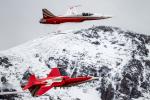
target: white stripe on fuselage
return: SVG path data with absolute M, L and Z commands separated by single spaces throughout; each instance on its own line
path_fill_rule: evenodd
M 82 14 L 68 15 L 58 16 L 59 17 L 86 17 L 84 18 L 91 17 L 104 17 L 104 15 L 96 13 L 92 14 L 94 15 L 87 16 L 83 16 Z
M 46 86 L 49 86 L 53 84 L 51 83 L 58 82 L 62 82 L 63 80 L 62 76 L 58 76 L 60 77 L 56 77 L 45 80 L 45 82 L 47 82 Z

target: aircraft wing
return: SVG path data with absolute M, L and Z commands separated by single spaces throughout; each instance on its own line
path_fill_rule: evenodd
M 39 90 L 37 91 L 36 95 L 39 96 L 43 95 L 45 93 L 52 88 L 53 88 L 53 85 L 49 85 L 51 86 L 41 86 Z

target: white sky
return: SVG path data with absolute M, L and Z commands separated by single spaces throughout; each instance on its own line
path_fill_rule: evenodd
M 42 34 L 50 33 L 52 31 L 56 30 L 58 26 L 60 26 L 59 30 L 60 29 L 62 30 L 69 29 L 77 29 L 89 27 L 93 25 L 106 25 L 119 27 L 140 33 L 146 34 L 150 34 L 150 27 L 149 29 L 150 23 L 150 0 L 0 0 L 0 50 L 4 50 L 23 43 L 38 37 Z M 80 24 L 68 24 L 60 25 L 56 26 L 48 25 L 43 25 L 39 24 L 39 21 L 42 16 L 41 10 L 42 8 L 46 8 L 50 10 L 56 15 L 63 15 L 70 6 L 78 5 L 81 4 L 82 6 L 80 9 L 85 12 L 91 12 L 100 13 L 104 15 L 112 15 L 113 17 L 112 19 L 100 21 L 85 22 Z

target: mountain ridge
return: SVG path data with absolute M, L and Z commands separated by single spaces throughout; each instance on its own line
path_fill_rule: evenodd
M 99 77 L 99 81 L 90 82 L 76 87 L 71 87 L 70 89 L 58 90 L 53 89 L 48 92 L 46 97 L 39 97 L 33 99 L 60 100 L 86 100 L 90 98 L 94 98 L 96 100 L 131 100 L 150 99 L 148 95 L 150 91 L 150 82 L 149 78 L 150 74 L 149 69 L 150 71 L 150 57 L 149 53 L 150 47 L 150 36 L 145 35 L 123 30 L 119 28 L 115 27 L 103 26 L 95 26 L 90 28 L 77 31 L 68 32 L 63 34 L 53 35 L 55 36 L 47 35 L 45 36 L 19 46 L 0 53 L 0 66 L 2 70 L 0 71 L 1 79 L 0 86 L 5 88 L 5 85 L 10 84 L 11 89 L 21 91 L 20 83 L 23 79 L 23 77 L 28 77 L 25 74 L 29 69 L 39 77 L 45 77 L 50 72 L 50 68 L 54 66 L 62 67 L 66 67 L 65 69 L 68 73 L 70 75 L 75 67 L 76 68 L 73 76 L 88 75 Z M 31 98 L 30 94 L 17 94 L 19 95 L 9 96 L 7 97 L 13 99 L 27 99 Z M 4 96 L 0 97 L 0 99 Z M 9 89 L 6 90 L 10 91 Z

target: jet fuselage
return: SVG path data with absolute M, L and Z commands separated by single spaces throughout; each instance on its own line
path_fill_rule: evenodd
M 49 90 L 54 87 L 54 88 L 57 87 L 68 87 L 84 83 L 90 81 L 97 79 L 97 78 L 90 76 L 85 76 L 75 77 L 75 78 L 65 75 L 62 74 L 58 68 L 52 68 L 51 72 L 49 74 L 46 78 L 40 78 L 42 79 L 36 78 L 34 74 L 30 75 L 29 80 L 28 78 L 28 83 L 23 86 L 22 85 L 23 90 L 25 90 L 29 89 L 29 90 L 33 97 L 34 96 L 40 96 L 47 92 Z
M 84 17 L 80 16 L 82 17 L 58 17 L 46 18 L 42 18 L 40 21 L 40 23 L 45 24 L 58 24 L 70 22 L 81 22 L 91 20 L 96 20 L 107 19 L 111 17 L 102 17 L 104 16 L 98 17 Z

